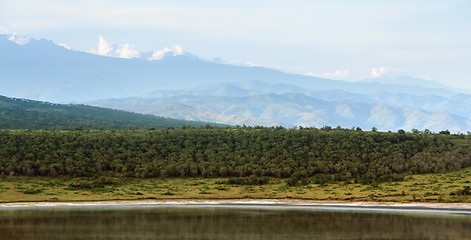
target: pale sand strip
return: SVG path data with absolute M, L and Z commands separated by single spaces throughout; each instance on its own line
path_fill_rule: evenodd
M 182 199 L 170 200 L 172 199 L 156 200 L 132 200 L 98 201 L 62 202 L 26 202 L 0 203 L 0 209 L 25 208 L 50 207 L 64 207 L 109 206 L 161 206 L 165 205 L 174 206 L 260 206 L 282 207 L 284 206 L 295 207 L 312 207 L 323 208 L 346 209 L 359 209 L 412 211 L 416 210 L 425 211 L 458 211 L 471 214 L 471 203 L 434 203 L 412 202 L 408 203 L 390 202 L 367 202 L 337 201 L 322 201 L 310 200 L 288 199 L 217 199 Z

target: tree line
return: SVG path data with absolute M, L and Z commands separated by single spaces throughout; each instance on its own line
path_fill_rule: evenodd
M 407 174 L 445 172 L 471 166 L 471 147 L 467 144 L 454 144 L 449 135 L 382 132 L 325 128 L 321 129 L 311 128 L 290 129 L 255 127 L 217 128 L 208 126 L 198 128 L 188 127 L 175 129 L 171 128 L 152 130 L 84 130 L 78 131 L 22 130 L 0 130 L 0 174 L 5 175 L 94 177 L 103 176 L 112 176 L 146 178 L 195 177 L 264 177 L 291 178 L 295 180 L 308 179 L 313 182 L 340 181 L 352 181 L 365 183 L 400 180 Z

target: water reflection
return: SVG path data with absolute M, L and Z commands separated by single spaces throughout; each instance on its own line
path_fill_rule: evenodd
M 357 211 L 349 211 L 310 209 L 280 209 L 258 208 L 218 207 L 166 207 L 98 208 L 74 208 L 64 209 L 50 208 L 30 210 L 0 210 L 0 239 L 471 239 L 471 220 L 469 215 L 443 214 L 420 214 L 388 213 Z

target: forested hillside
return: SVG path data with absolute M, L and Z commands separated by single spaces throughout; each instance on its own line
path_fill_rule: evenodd
M 123 131 L 32 131 L 4 130 L 0 132 L 0 173 L 5 175 L 78 176 L 117 176 L 147 178 L 188 177 L 225 177 L 270 176 L 282 178 L 290 177 L 297 180 L 308 179 L 313 182 L 340 181 L 346 180 L 365 183 L 400 180 L 408 173 L 429 173 L 444 172 L 460 169 L 471 165 L 471 149 L 467 137 L 461 134 L 460 145 L 451 140 L 452 135 L 438 134 L 367 132 L 359 130 L 302 128 L 298 129 L 270 128 L 207 128 L 193 128 Z
M 11 98 L 0 96 L 0 129 L 72 129 L 76 128 L 91 129 L 139 129 L 160 128 L 190 126 L 202 126 L 208 124 L 203 122 L 186 121 L 134 113 L 123 111 L 83 105 L 67 104 L 69 105 L 58 104 L 22 99 Z

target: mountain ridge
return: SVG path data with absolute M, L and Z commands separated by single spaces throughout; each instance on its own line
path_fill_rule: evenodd
M 0 35 L 0 95 L 61 103 L 92 103 L 99 106 L 112 106 L 113 108 L 191 120 L 213 121 L 234 124 L 261 125 L 307 126 L 338 125 L 343 127 L 358 126 L 364 128 L 376 127 L 386 131 L 401 128 L 409 128 L 438 130 L 449 129 L 456 132 L 470 130 L 471 109 L 466 107 L 471 100 L 468 90 L 454 89 L 431 81 L 406 77 L 391 79 L 381 78 L 358 82 L 340 81 L 282 72 L 278 70 L 261 67 L 238 66 L 202 59 L 190 53 L 176 54 L 168 54 L 163 59 L 150 61 L 144 58 L 129 59 L 100 56 L 89 53 L 69 50 L 45 39 L 38 40 L 32 39 L 27 44 L 19 45 L 11 41 L 4 35 Z M 137 104 L 154 98 L 155 104 Z
M 57 104 L 24 99 L 9 98 L 0 95 L 0 129 L 60 129 L 69 130 L 77 128 L 84 129 L 138 129 L 161 128 L 189 126 L 199 127 L 209 124 L 204 122 L 187 121 L 128 112 L 84 105 L 70 104 Z
M 93 105 L 124 109 L 125 110 L 185 119 L 215 122 L 236 125 L 278 125 L 287 127 L 308 126 L 321 127 L 325 126 L 358 127 L 365 129 L 375 128 L 384 131 L 403 129 L 409 130 L 414 129 L 439 131 L 448 129 L 453 132 L 459 132 L 465 129 L 471 129 L 471 120 L 457 115 L 444 112 L 430 112 L 414 108 L 389 106 L 372 103 L 357 102 L 345 100 L 329 101 L 318 99 L 299 93 L 289 93 L 282 95 L 269 93 L 260 95 L 241 97 L 202 96 L 186 95 L 158 98 L 109 99 L 88 103 Z M 235 120 L 230 116 L 239 116 Z
M 153 90 L 179 90 L 197 87 L 206 84 L 237 82 L 259 81 L 271 83 L 282 83 L 294 85 L 313 90 L 342 90 L 357 93 L 371 93 L 383 91 L 413 93 L 421 95 L 433 94 L 443 96 L 452 96 L 460 93 L 455 91 L 444 89 L 422 87 L 414 89 L 409 86 L 374 83 L 351 82 L 332 80 L 282 72 L 277 70 L 260 67 L 237 66 L 206 61 L 189 55 L 168 56 L 161 60 L 149 61 L 145 59 L 128 59 L 100 56 L 78 51 L 73 51 L 57 45 L 48 40 L 32 40 L 27 44 L 19 45 L 8 40 L 7 35 L 1 35 L 0 40 L 0 75 L 2 83 L 1 95 L 63 103 L 91 101 L 96 99 L 141 96 Z

